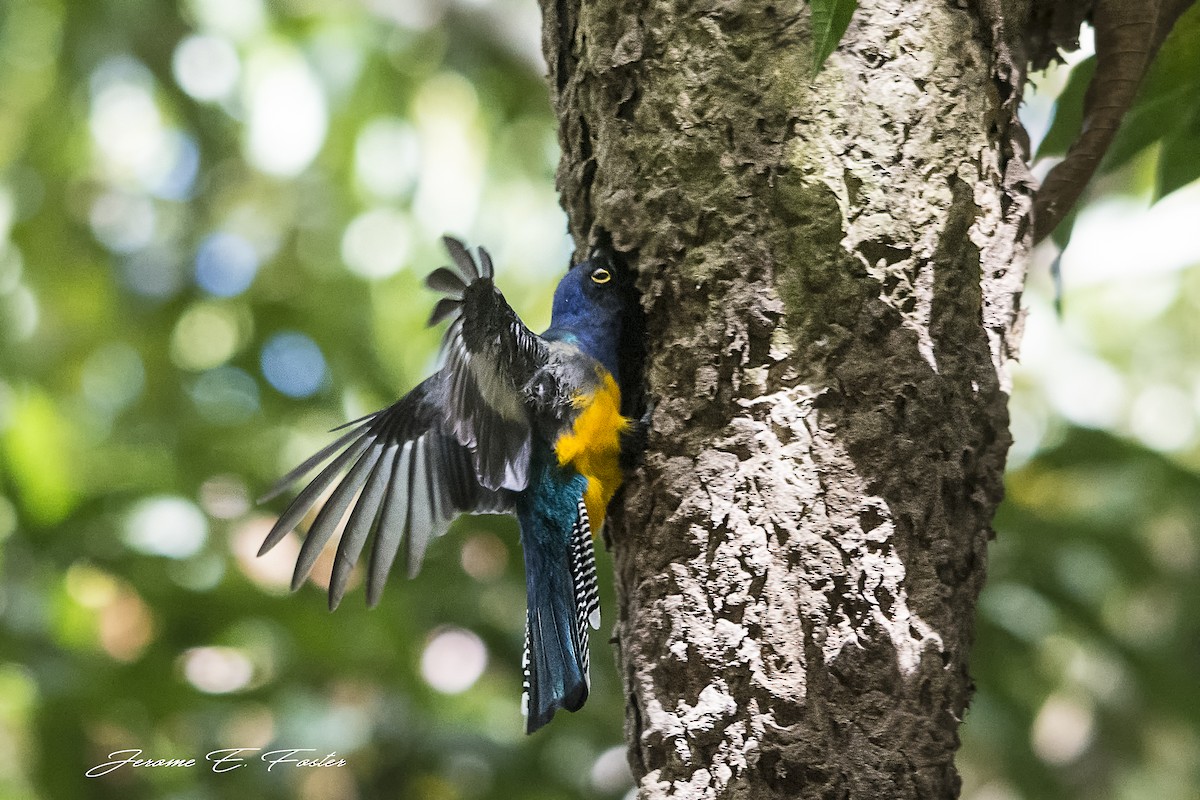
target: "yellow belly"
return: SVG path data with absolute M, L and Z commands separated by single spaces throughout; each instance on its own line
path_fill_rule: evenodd
M 559 436 L 555 444 L 555 450 L 560 466 L 570 465 L 588 480 L 584 499 L 593 531 L 598 533 L 603 524 L 608 503 L 619 487 L 623 478 L 619 461 L 620 451 L 620 435 L 629 425 L 629 420 L 620 414 L 620 390 L 612 376 L 605 371 L 600 389 L 590 396 L 579 395 L 573 399 L 576 407 L 581 409 L 572 426 L 571 430 Z

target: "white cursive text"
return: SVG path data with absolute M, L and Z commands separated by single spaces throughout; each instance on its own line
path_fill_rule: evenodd
M 143 768 L 167 767 L 186 768 L 196 767 L 196 758 L 144 758 L 142 749 L 127 749 L 111 752 L 106 762 L 93 766 L 85 772 L 85 777 L 96 778 L 109 774 L 122 767 Z M 286 748 L 263 752 L 259 758 L 265 764 L 268 772 L 281 765 L 290 765 L 295 768 L 309 768 L 342 767 L 347 765 L 345 759 L 338 757 L 337 752 L 330 752 L 322 757 L 297 757 L 303 753 L 317 753 L 316 748 Z M 258 753 L 263 748 L 225 748 L 206 753 L 205 760 L 211 763 L 211 771 L 215 773 L 229 772 L 246 766 L 254 760 L 249 754 Z

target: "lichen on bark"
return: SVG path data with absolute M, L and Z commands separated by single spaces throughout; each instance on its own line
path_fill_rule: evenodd
M 952 759 L 970 688 L 967 665 L 972 619 L 1007 446 L 1004 365 L 1014 352 L 1029 203 L 1013 101 L 1021 74 L 998 74 L 994 49 L 972 11 L 933 1 L 863 0 L 844 42 L 820 75 L 812 75 L 807 12 L 799 6 L 752 1 L 543 0 L 545 42 L 564 152 L 558 183 L 580 246 L 604 231 L 636 267 L 647 323 L 646 389 L 656 402 L 649 448 L 611 530 L 620 602 L 615 632 L 627 693 L 631 761 L 644 797 L 951 797 L 958 788 Z

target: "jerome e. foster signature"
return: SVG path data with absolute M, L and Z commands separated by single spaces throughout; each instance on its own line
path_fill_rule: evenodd
M 210 763 L 212 772 L 219 773 L 232 771 L 260 760 L 265 763 L 268 772 L 281 765 L 290 765 L 294 768 L 310 768 L 343 767 L 348 763 L 333 751 L 322 757 L 299 756 L 299 754 L 319 752 L 314 748 L 285 748 L 263 752 L 256 758 L 249 754 L 261 752 L 262 748 L 243 748 L 216 749 L 205 755 L 204 760 Z M 112 752 L 108 755 L 109 761 L 92 767 L 84 773 L 89 778 L 101 777 L 123 767 L 140 768 L 195 768 L 198 761 L 194 758 L 159 758 L 143 757 L 142 749 L 126 749 Z

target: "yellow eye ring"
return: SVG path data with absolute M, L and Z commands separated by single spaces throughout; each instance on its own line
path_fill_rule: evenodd
M 601 284 L 605 284 L 609 282 L 612 277 L 610 272 L 604 268 L 596 268 L 591 274 L 591 279 L 594 283 Z

